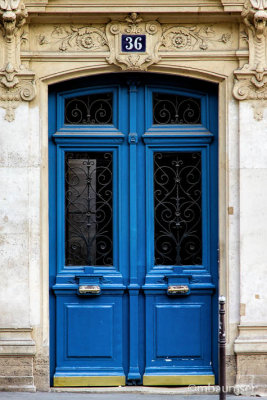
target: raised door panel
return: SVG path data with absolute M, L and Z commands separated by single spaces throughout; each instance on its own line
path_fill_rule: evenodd
M 58 317 L 57 324 L 57 369 L 54 378 L 54 382 L 59 387 L 63 381 L 61 377 L 69 377 L 69 382 L 70 386 L 79 386 L 80 381 L 73 379 L 73 374 L 75 370 L 75 377 L 102 376 L 114 375 L 122 377 L 121 384 L 125 382 L 124 378 L 123 359 L 123 338 L 124 334 L 123 317 L 123 307 L 122 294 L 116 294 L 113 290 L 112 294 L 103 294 L 100 296 L 82 296 L 63 294 L 58 291 L 57 302 L 57 313 Z
M 173 384 L 181 385 L 186 382 L 187 377 L 192 376 L 191 384 L 214 384 L 214 371 L 212 365 L 212 344 L 211 331 L 212 327 L 211 323 L 212 317 L 211 298 L 210 293 L 201 292 L 195 293 L 191 296 L 185 296 L 171 297 L 157 290 L 152 293 L 148 290 L 146 292 L 146 368 L 144 378 L 144 384 L 150 385 Z

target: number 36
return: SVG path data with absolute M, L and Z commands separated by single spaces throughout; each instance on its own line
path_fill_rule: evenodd
M 137 37 L 134 39 L 132 39 L 134 38 L 129 36 L 124 39 L 127 41 L 127 45 L 125 46 L 126 50 L 133 50 L 131 49 L 137 50 L 141 50 L 143 46 L 142 43 L 142 39 L 141 37 Z

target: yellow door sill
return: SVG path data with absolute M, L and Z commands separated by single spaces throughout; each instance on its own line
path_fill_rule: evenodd
M 65 377 L 54 377 L 54 387 L 85 387 L 116 386 L 125 386 L 125 376 L 67 376 Z

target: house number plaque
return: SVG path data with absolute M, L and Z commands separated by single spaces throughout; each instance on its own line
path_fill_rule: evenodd
M 121 46 L 122 52 L 145 52 L 146 50 L 146 35 L 127 35 L 123 34 L 122 36 L 121 34 Z
M 149 66 L 156 63 L 160 60 L 159 49 L 162 39 L 162 28 L 160 23 L 155 20 L 144 20 L 138 13 L 131 13 L 123 20 L 112 21 L 106 25 L 106 35 L 110 51 L 109 55 L 107 58 L 108 63 L 118 65 L 122 70 L 141 71 L 146 71 Z

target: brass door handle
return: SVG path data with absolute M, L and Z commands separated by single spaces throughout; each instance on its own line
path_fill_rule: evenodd
M 186 285 L 170 285 L 169 287 L 168 285 L 167 293 L 170 294 L 187 294 L 190 290 L 188 286 Z
M 101 291 L 101 289 L 99 285 L 82 285 L 80 286 L 79 287 L 79 293 L 82 294 L 87 294 L 85 293 L 92 294 L 99 294 Z

